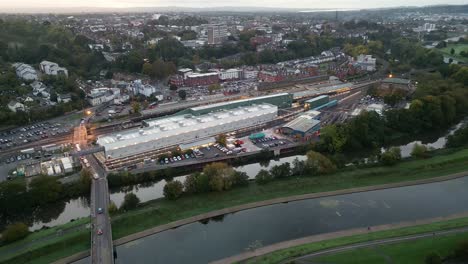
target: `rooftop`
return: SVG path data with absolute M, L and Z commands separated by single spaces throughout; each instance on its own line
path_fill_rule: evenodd
M 98 138 L 97 143 L 108 150 L 112 150 L 152 141 L 172 136 L 195 132 L 196 131 L 225 124 L 258 116 L 263 112 L 277 112 L 277 107 L 269 104 L 261 104 L 244 107 L 239 107 L 228 111 L 224 110 L 199 116 L 185 115 L 174 116 L 162 119 L 151 119 L 145 121 L 147 127 L 136 129 L 127 130 L 122 132 L 105 135 Z
M 305 133 L 319 124 L 320 124 L 320 121 L 313 118 L 313 117 L 306 115 L 302 115 L 297 118 L 291 121 L 282 127 L 286 127 L 296 131 L 299 131 Z
M 220 107 L 232 104 L 246 102 L 252 101 L 256 101 L 260 99 L 273 98 L 275 97 L 288 95 L 288 93 L 278 93 L 280 94 L 275 94 L 258 97 L 251 98 L 238 100 L 225 102 L 218 103 L 195 107 L 191 108 L 192 111 L 196 111 L 209 109 L 211 108 Z

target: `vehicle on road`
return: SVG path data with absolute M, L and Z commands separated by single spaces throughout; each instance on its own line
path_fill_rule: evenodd
M 94 179 L 97 180 L 99 179 L 99 177 L 97 173 L 94 173 L 93 176 Z
M 98 214 L 102 214 L 103 212 L 103 210 L 100 206 L 97 211 L 98 211 Z
M 97 232 L 98 235 L 102 235 L 103 233 L 102 229 L 98 229 Z

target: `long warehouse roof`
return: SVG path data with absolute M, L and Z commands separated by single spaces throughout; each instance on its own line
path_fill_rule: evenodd
M 194 132 L 199 130 L 226 124 L 236 120 L 242 120 L 252 118 L 263 114 L 277 112 L 277 107 L 272 104 L 262 104 L 236 108 L 229 110 L 224 110 L 199 116 L 183 115 L 160 119 L 148 120 L 146 122 L 148 126 L 140 129 L 133 129 L 118 133 L 114 133 L 102 136 L 98 138 L 97 143 L 109 150 L 117 149 L 165 138 L 171 136 Z
M 288 93 L 277 93 L 279 94 L 265 95 L 267 96 L 256 97 L 245 99 L 238 100 L 225 102 L 218 103 L 195 107 L 191 108 L 191 110 L 196 111 L 208 109 L 218 107 L 227 105 L 240 103 L 244 102 L 255 101 L 262 99 L 271 98 L 288 95 Z

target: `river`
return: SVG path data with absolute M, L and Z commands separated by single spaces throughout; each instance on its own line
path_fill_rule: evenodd
M 47 221 L 38 221 L 30 225 L 30 230 L 33 231 L 41 228 L 44 226 L 54 226 L 64 224 L 71 220 L 83 217 L 87 217 L 90 215 L 89 202 L 85 199 L 81 198 L 77 198 L 66 203 L 62 212 L 53 212 L 58 215 L 51 220 L 49 216 Z M 111 190 L 110 198 L 118 207 L 122 204 L 125 194 L 131 192 L 135 193 L 140 200 L 140 202 L 144 202 L 164 197 L 163 196 L 163 188 L 166 183 L 165 179 L 157 182 L 146 184 L 140 184 L 132 186 L 123 187 L 118 190 Z M 286 162 L 292 163 L 293 159 L 306 160 L 306 155 L 296 155 L 294 156 L 284 157 L 264 163 L 263 162 L 234 167 L 235 170 L 247 173 L 250 179 L 253 179 L 260 170 L 264 169 L 268 170 L 275 165 L 279 165 Z M 443 148 L 445 145 L 447 136 L 454 133 L 457 129 L 461 128 L 464 122 L 461 122 L 449 130 L 446 135 L 442 136 L 431 142 L 423 144 L 431 148 L 438 149 Z M 409 157 L 413 147 L 416 143 L 422 145 L 421 141 L 412 141 L 414 142 L 399 146 L 401 149 L 402 157 Z M 184 181 L 185 175 L 173 178 L 176 180 Z
M 442 182 L 349 194 L 272 205 L 242 211 L 204 222 L 197 222 L 159 233 L 116 247 L 118 257 L 115 263 L 166 263 L 206 263 L 241 253 L 247 250 L 297 238 L 355 228 L 454 215 L 455 214 L 468 212 L 468 177 Z M 78 263 L 86 263 L 84 259 Z

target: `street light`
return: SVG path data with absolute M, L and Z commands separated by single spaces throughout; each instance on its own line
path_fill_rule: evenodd
M 91 110 L 87 110 L 86 109 L 85 114 L 89 116 L 90 115 L 92 114 Z

